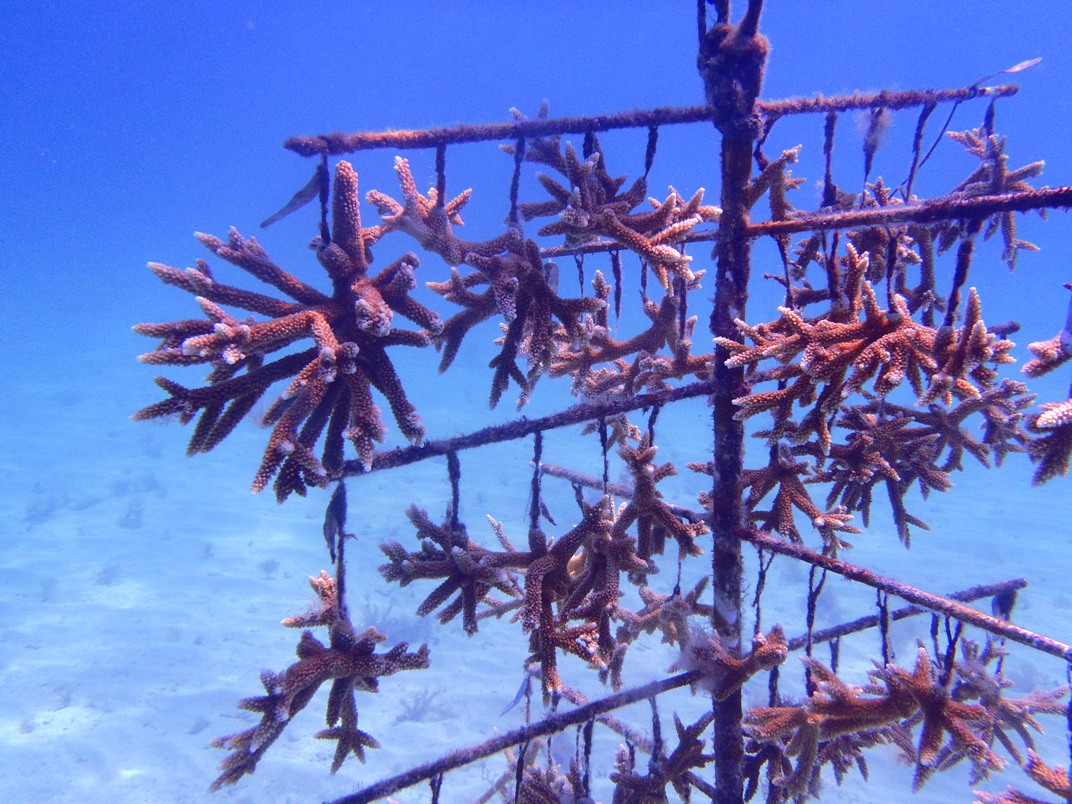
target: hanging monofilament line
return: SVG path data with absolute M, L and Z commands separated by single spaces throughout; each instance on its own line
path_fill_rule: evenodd
M 340 480 L 337 485 L 326 508 L 322 530 L 324 539 L 327 544 L 332 563 L 336 562 L 337 548 L 341 550 L 341 542 L 344 536 L 347 507 L 346 490 L 345 481 Z
M 436 184 L 437 198 L 436 205 L 443 208 L 446 204 L 446 183 L 445 166 L 446 144 L 438 144 L 435 150 L 435 162 Z
M 886 234 L 888 238 L 885 257 L 886 261 L 887 308 L 893 309 L 894 305 L 894 297 L 896 293 L 895 272 L 897 268 L 898 247 L 899 233 L 889 226 L 885 226 Z
M 907 178 L 903 184 L 903 197 L 906 202 L 911 201 L 915 178 L 920 164 L 922 142 L 926 123 L 930 116 L 937 107 L 936 103 L 930 102 L 922 108 L 918 117 L 913 138 L 912 153 L 912 160 Z
M 622 288 L 622 266 L 620 250 L 615 249 L 610 251 L 611 266 L 614 285 L 613 292 L 613 303 L 616 323 L 620 318 L 621 310 Z
M 825 258 L 825 270 L 827 281 L 827 291 L 836 309 L 844 307 L 848 302 L 842 284 L 837 255 L 840 237 L 840 232 L 835 231 L 831 238 L 830 245 Z
M 688 318 L 687 309 L 687 286 L 685 280 L 680 277 L 676 277 L 673 282 L 674 292 L 678 304 L 677 313 L 677 318 L 678 340 L 686 340 L 687 322 Z
M 553 743 L 557 735 L 563 733 L 564 729 L 548 733 L 544 746 L 548 765 L 551 766 L 554 762 Z M 558 707 L 562 699 L 562 695 L 557 689 L 551 692 L 549 709 L 552 715 L 558 714 Z
M 602 416 L 599 419 L 599 438 L 602 460 L 602 493 L 606 496 L 609 483 L 609 443 L 607 422 L 606 417 Z
M 995 128 L 996 106 L 996 98 L 991 100 L 987 107 L 984 115 L 983 128 L 988 137 L 993 136 Z
M 319 196 L 321 200 L 321 234 L 326 243 L 326 216 L 324 212 L 323 202 L 327 195 L 330 184 L 327 168 L 327 155 L 323 154 L 310 180 L 294 194 L 284 207 L 260 223 L 260 228 L 266 228 L 288 216 L 306 205 Z
M 806 627 L 807 641 L 805 647 L 805 655 L 812 657 L 813 637 L 817 603 L 825 583 L 827 573 L 824 568 L 816 582 L 816 574 L 817 568 L 813 566 L 809 571 L 808 590 L 806 608 Z M 810 667 L 805 667 L 805 686 L 808 696 L 814 694 L 815 690 Z
M 591 776 L 591 758 L 592 742 L 595 719 L 591 718 L 585 722 L 581 730 L 582 747 L 581 758 L 581 767 L 583 770 L 581 796 L 588 796 L 590 792 Z
M 825 159 L 825 167 L 822 199 L 821 206 L 826 207 L 834 207 L 837 202 L 837 189 L 832 177 L 832 157 L 836 125 L 838 116 L 836 111 L 831 110 L 826 114 L 824 126 L 824 140 L 823 151 Z
M 661 763 L 664 758 L 663 750 L 664 746 L 661 729 L 661 723 L 658 711 L 657 697 L 653 695 L 648 699 L 651 710 L 652 747 L 649 760 L 649 771 L 654 772 Z
M 947 690 L 955 668 L 955 659 L 957 647 L 963 632 L 964 624 L 958 621 L 954 627 L 951 620 L 948 616 L 944 618 L 947 644 L 945 652 L 940 658 L 941 672 L 939 678 L 939 685 Z
M 930 620 L 930 630 L 931 646 L 935 659 L 935 663 L 939 662 L 942 653 L 939 640 L 941 620 L 937 614 L 932 614 Z
M 327 543 L 332 562 L 335 566 L 336 596 L 340 617 L 348 617 L 346 601 L 345 556 L 347 502 L 345 481 L 339 481 L 326 509 L 322 529 L 324 538 Z
M 958 247 L 954 275 L 951 289 L 946 301 L 946 310 L 942 328 L 952 329 L 955 325 L 961 296 L 961 290 L 966 284 L 972 260 L 975 238 L 982 228 L 983 219 L 976 217 L 968 221 Z
M 892 653 L 890 645 L 890 619 L 888 603 L 888 594 L 882 590 L 878 590 L 876 594 L 876 604 L 878 609 L 879 623 L 879 631 L 881 647 L 882 665 L 886 666 L 890 664 L 892 660 Z
M 784 238 L 779 238 L 775 237 L 773 239 L 777 246 L 782 264 L 782 276 L 785 288 L 784 306 L 791 308 L 793 307 L 792 278 L 790 270 L 790 261 Z
M 320 203 L 320 233 L 322 242 L 325 246 L 331 244 L 331 238 L 328 217 L 331 181 L 330 172 L 328 168 L 328 154 L 322 154 L 317 171 L 319 205 Z
M 659 403 L 655 403 L 652 407 L 647 420 L 647 435 L 649 443 L 654 445 L 655 441 L 655 425 L 663 406 Z
M 773 553 L 765 557 L 765 552 L 762 547 L 756 546 L 758 566 L 754 595 L 752 604 L 755 611 L 754 636 L 762 632 L 762 596 L 765 589 L 768 573 L 775 557 Z
M 537 430 L 534 434 L 534 445 L 532 462 L 533 466 L 533 473 L 530 484 L 529 532 L 528 531 L 529 550 L 535 554 L 542 555 L 546 550 L 546 545 L 541 532 L 539 524 L 541 509 L 541 500 L 543 431 Z
M 520 801 L 520 794 L 523 781 L 526 756 L 531 741 L 526 740 L 518 746 L 517 759 L 515 765 L 515 784 L 514 801 Z
M 768 680 L 768 707 L 774 707 L 780 705 L 781 701 L 779 688 L 780 674 L 780 666 L 776 665 L 769 671 Z
M 925 155 L 919 163 L 921 169 L 929 160 L 945 137 L 951 124 L 957 109 L 961 102 L 959 98 L 951 104 L 950 111 L 937 136 Z
M 451 490 L 451 526 L 453 534 L 459 534 L 461 529 L 460 520 L 460 462 L 456 451 L 452 451 L 447 454 L 448 473 Z
M 930 634 L 933 653 L 937 662 L 941 654 L 941 650 L 939 640 L 941 619 L 936 614 L 932 614 L 930 621 Z
M 657 148 L 659 133 L 658 126 L 653 125 L 648 128 L 644 165 L 644 177 L 647 177 L 653 164 Z
M 518 205 L 521 170 L 525 155 L 526 141 L 525 136 L 517 137 L 514 147 L 514 162 L 509 195 L 510 208 L 509 215 L 509 222 L 514 225 L 519 223 Z
M 864 156 L 864 169 L 863 186 L 859 207 L 863 208 L 866 197 L 866 186 L 872 170 L 874 157 L 892 123 L 892 112 L 884 106 L 880 106 L 870 111 L 868 128 L 864 138 L 863 148 Z
M 584 134 L 582 149 L 583 158 L 587 160 L 596 150 L 596 139 L 593 131 L 587 129 Z

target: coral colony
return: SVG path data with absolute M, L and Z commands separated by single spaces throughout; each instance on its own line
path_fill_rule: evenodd
M 346 487 L 359 494 L 361 475 L 445 456 L 446 511 L 407 510 L 417 539 L 383 543 L 383 579 L 414 588 L 417 613 L 472 634 L 487 617 L 512 621 L 552 715 L 340 799 L 366 802 L 420 783 L 436 801 L 452 770 L 496 753 L 510 768 L 491 795 L 518 801 L 591 801 L 593 730 L 607 730 L 621 746 L 608 781 L 615 802 L 659 802 L 671 797 L 780 802 L 816 797 L 857 768 L 866 778 L 869 749 L 883 744 L 914 768 L 914 789 L 961 762 L 973 784 L 1000 772 L 1017 787 L 976 796 L 982 802 L 1072 801 L 1066 771 L 1034 752 L 1042 714 L 1064 728 L 1067 689 L 1014 691 L 1003 670 L 1009 640 L 1069 663 L 1072 648 L 1010 622 L 1019 580 L 940 597 L 845 563 L 850 541 L 869 527 L 871 509 L 888 505 L 902 543 L 925 528 L 914 492 L 945 492 L 966 461 L 998 466 L 1012 454 L 1034 462 L 1039 485 L 1067 474 L 1072 456 L 1072 398 L 1037 404 L 1026 383 L 1072 358 L 1072 325 L 1028 348 L 1032 356 L 1017 373 L 1012 324 L 987 326 L 984 277 L 968 278 L 979 255 L 1013 265 L 1032 245 L 1017 237 L 1017 213 L 1072 206 L 1072 187 L 1035 189 L 1042 163 L 1013 167 L 995 127 L 995 107 L 1017 89 L 1007 85 L 768 102 L 758 101 L 769 49 L 758 29 L 762 0 L 752 0 L 735 26 L 726 0 L 714 3 L 714 23 L 699 0 L 697 19 L 705 106 L 588 118 L 524 117 L 496 125 L 294 138 L 285 147 L 319 162 L 313 179 L 271 222 L 318 199 L 322 221 L 311 246 L 327 277 L 315 287 L 276 265 L 254 238 L 197 236 L 214 256 L 260 281 L 257 291 L 229 283 L 205 259 L 184 270 L 152 263 L 157 277 L 194 295 L 204 317 L 134 327 L 161 342 L 141 360 L 152 365 L 210 367 L 205 383 L 193 388 L 158 377 L 167 396 L 134 416 L 195 421 L 189 453 L 212 451 L 271 392 L 263 421 L 271 433 L 252 482 L 254 492 L 271 484 L 278 499 L 332 488 L 323 529 L 334 571 L 311 579 L 319 605 L 283 625 L 301 629 L 295 664 L 261 676 L 265 694 L 239 702 L 259 723 L 213 743 L 228 752 L 214 790 L 250 775 L 288 724 L 326 685 L 326 728 L 313 736 L 336 743 L 332 772 L 379 743 L 358 727 L 358 697 L 397 672 L 427 668 L 436 656 L 352 623 L 345 599 Z M 482 341 L 490 350 L 490 405 L 515 385 L 524 405 L 544 376 L 568 378 L 578 403 L 543 418 L 520 418 L 450 439 L 430 439 L 445 424 L 422 423 L 394 357 L 404 348 L 437 348 L 443 370 Z M 714 123 L 721 140 L 721 199 L 670 190 L 651 199 L 645 174 L 630 181 L 614 174 L 596 132 L 634 127 L 647 132 L 646 169 L 652 166 L 661 127 Z M 514 439 L 531 443 L 528 532 L 517 546 L 488 511 L 497 545 L 474 542 L 459 515 L 462 452 Z M 498 143 L 513 177 L 504 231 L 489 241 L 469 242 L 456 233 L 472 191 L 446 196 L 446 148 L 458 142 Z M 894 187 L 877 178 L 853 195 L 834 182 L 831 157 L 840 116 L 858 109 L 870 117 L 863 151 L 867 177 L 882 128 L 894 113 L 914 116 L 915 134 L 904 183 Z M 818 118 L 826 164 L 821 208 L 806 213 L 790 205 L 799 147 L 771 156 L 764 150 L 780 119 L 798 114 Z M 437 185 L 422 194 L 405 158 L 395 157 L 398 192 L 371 190 L 363 198 L 380 216 L 370 227 L 354 167 L 339 155 L 368 149 L 429 149 L 435 152 Z M 807 633 L 789 639 L 781 626 L 760 627 L 763 583 L 773 557 L 808 566 Z M 657 414 L 698 396 L 709 401 L 710 426 L 687 467 L 658 462 Z M 977 160 L 969 175 L 940 198 L 920 199 L 911 190 L 929 139 L 953 140 Z M 815 608 L 828 572 L 879 591 L 872 615 L 822 631 L 814 628 Z M 543 462 L 544 432 L 580 426 L 602 453 L 602 478 Z M 881 636 L 871 672 L 852 676 L 813 655 L 812 647 L 870 629 Z M 752 248 L 771 241 L 781 259 L 770 269 L 784 301 L 775 309 L 748 309 Z M 630 653 L 645 639 L 668 643 L 679 655 L 660 681 L 630 686 Z M 933 618 L 910 656 L 891 656 L 890 622 L 922 612 Z M 663 732 L 658 709 L 673 711 L 684 687 L 711 699 L 705 715 Z M 642 321 L 633 334 L 612 335 L 627 281 L 642 289 Z M 980 127 L 960 133 L 935 129 L 949 104 L 974 105 L 982 111 Z M 574 257 L 587 286 L 574 297 L 559 292 L 552 258 Z M 699 501 L 692 509 L 669 503 L 659 485 L 685 469 Z M 590 701 L 569 684 L 585 663 L 604 681 L 604 696 Z M 777 681 L 800 651 L 806 678 L 802 695 L 783 694 Z M 636 701 L 651 701 L 652 720 L 627 725 L 611 713 Z M 535 165 L 543 197 L 519 200 L 521 177 Z M 553 758 L 547 743 L 559 734 L 577 749 L 572 763 Z M 768 706 L 744 710 L 742 687 L 767 688 Z M 419 275 L 440 298 L 434 309 L 413 298 Z M 696 585 L 671 582 L 698 561 L 707 568 Z M 411 445 L 381 450 L 390 421 Z M 400 257 L 374 268 L 373 249 Z M 965 604 L 991 598 L 992 616 Z M 630 483 L 610 483 L 611 465 Z

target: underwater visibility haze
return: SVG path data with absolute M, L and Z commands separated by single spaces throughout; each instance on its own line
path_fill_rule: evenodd
M 7 801 L 432 801 L 887 800 L 1024 802 L 1071 800 L 1068 697 L 1072 612 L 1068 472 L 1072 443 L 1072 328 L 1069 16 L 1062 4 L 877 2 L 585 2 L 38 4 L 14 1 L 0 10 L 0 288 L 0 429 L 5 490 L 0 497 L 0 799 Z

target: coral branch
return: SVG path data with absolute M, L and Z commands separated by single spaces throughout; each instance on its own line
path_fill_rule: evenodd
M 208 319 L 204 324 L 189 321 L 135 326 L 136 333 L 163 339 L 142 361 L 156 365 L 211 364 L 207 387 L 190 390 L 167 379 L 157 381 L 172 397 L 135 413 L 136 420 L 178 414 L 183 423 L 200 414 L 188 451 L 207 452 L 221 442 L 273 384 L 291 377 L 289 384 L 263 418 L 273 428 L 260 466 L 253 480 L 253 492 L 260 491 L 276 476 L 275 493 L 281 501 L 294 491 L 302 495 L 309 486 L 323 486 L 341 467 L 344 438 L 352 442 L 363 465 L 372 463 L 373 443 L 384 439 L 385 427 L 369 390 L 374 387 L 385 397 L 404 437 L 419 444 L 425 432 L 386 350 L 393 345 L 425 346 L 444 328 L 439 316 L 408 295 L 415 287 L 418 258 L 411 252 L 369 277 L 370 247 L 387 231 L 385 227 L 361 227 L 357 174 L 343 161 L 336 168 L 333 207 L 334 241 L 313 240 L 312 246 L 332 283 L 332 295 L 322 294 L 274 264 L 254 239 L 244 239 L 233 229 L 227 242 L 204 234 L 198 237 L 213 253 L 289 296 L 293 303 L 217 283 L 205 262 L 185 272 L 153 263 L 150 267 L 162 280 L 195 294 Z M 313 341 L 314 348 L 266 362 L 266 357 L 307 338 Z M 220 304 L 268 316 L 266 321 L 240 321 L 226 312 Z M 395 315 L 409 319 L 422 328 L 415 332 L 395 328 Z M 327 426 L 320 458 L 313 452 Z
M 308 615 L 283 621 L 289 627 L 328 626 L 330 643 L 326 647 L 307 630 L 303 632 L 297 649 L 298 661 L 281 673 L 264 670 L 261 677 L 266 696 L 241 700 L 239 708 L 261 714 L 260 724 L 250 729 L 213 740 L 212 745 L 230 752 L 221 765 L 222 772 L 209 789 L 215 790 L 236 783 L 243 775 L 253 773 L 260 759 L 298 712 L 302 710 L 325 682 L 332 681 L 327 707 L 327 728 L 317 733 L 317 738 L 337 740 L 337 747 L 331 769 L 336 772 L 351 752 L 363 763 L 365 747 L 378 748 L 376 740 L 357 728 L 357 713 L 354 697 L 356 691 L 378 692 L 378 679 L 401 671 L 428 668 L 428 647 L 423 645 L 415 652 L 409 652 L 404 641 L 383 654 L 375 653 L 376 645 L 388 638 L 372 627 L 357 635 L 339 604 L 334 579 L 322 573 L 310 582 L 319 599 L 319 606 Z

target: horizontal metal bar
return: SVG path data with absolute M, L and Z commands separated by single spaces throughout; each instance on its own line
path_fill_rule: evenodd
M 336 133 L 291 137 L 284 142 L 284 147 L 302 156 L 337 155 L 375 149 L 425 149 L 450 144 L 496 141 L 503 142 L 550 136 L 701 122 L 711 120 L 712 110 L 705 106 L 667 107 L 592 116 L 527 119 L 495 124 L 470 124 L 414 130 L 395 130 L 382 132 Z M 842 96 L 806 98 L 756 103 L 758 114 L 771 118 L 800 114 L 872 108 L 902 109 L 934 103 L 967 101 L 977 97 L 1013 96 L 1019 89 L 1014 84 L 991 87 L 970 87 L 957 89 L 864 93 Z
M 448 439 L 430 440 L 420 445 L 394 449 L 375 454 L 371 470 L 364 470 L 358 460 L 346 460 L 341 475 L 345 477 L 360 475 L 419 462 L 429 458 L 496 443 L 518 440 L 534 433 L 560 428 L 640 409 L 711 394 L 710 382 L 696 382 L 657 393 L 649 393 L 597 402 L 583 402 L 547 416 L 532 419 L 523 417 Z

